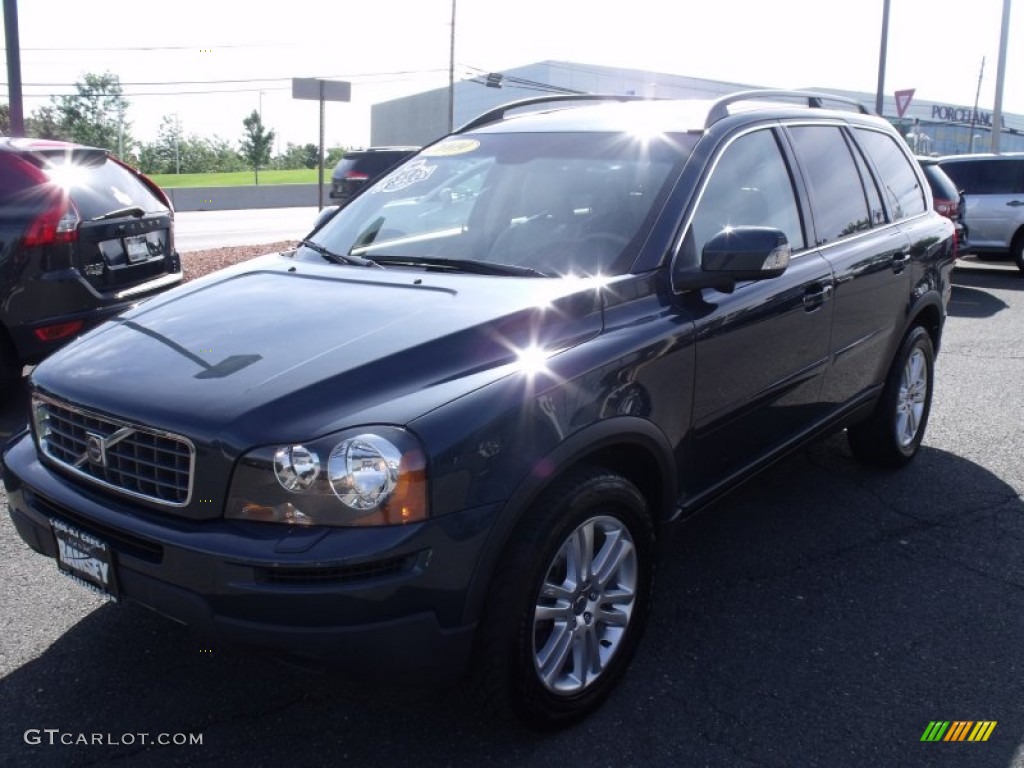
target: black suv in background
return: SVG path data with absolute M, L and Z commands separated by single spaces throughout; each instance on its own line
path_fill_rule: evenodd
M 134 600 L 220 638 L 334 662 L 359 673 L 409 677 L 466 672 L 485 704 L 539 726 L 566 725 L 598 707 L 627 669 L 651 608 L 656 544 L 681 520 L 810 439 L 846 427 L 855 457 L 894 468 L 914 458 L 925 432 L 954 259 L 952 222 L 935 212 L 922 171 L 892 126 L 845 101 L 812 93 L 746 92 L 712 102 L 549 97 L 496 109 L 422 151 L 360 194 L 297 248 L 232 267 L 147 302 L 49 357 L 31 375 L 31 429 L 11 443 L 3 462 L 11 516 L 22 539 L 67 574 L 109 595 Z
M 106 150 L 52 141 L 0 138 L 0 391 L 19 378 L 23 364 L 33 364 L 90 327 L 148 297 L 182 281 L 181 262 L 174 248 L 172 206 L 162 191 L 145 176 L 114 158 Z
M 416 152 L 419 147 L 374 147 L 368 149 L 347 151 L 333 171 L 329 198 L 337 204 L 345 204 L 361 189 Z

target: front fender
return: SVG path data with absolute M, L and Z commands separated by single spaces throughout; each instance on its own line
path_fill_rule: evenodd
M 656 523 L 667 523 L 673 516 L 678 496 L 678 486 L 674 465 L 673 449 L 666 435 L 650 421 L 630 416 L 616 416 L 590 425 L 569 436 L 547 455 L 534 462 L 532 469 L 513 491 L 496 516 L 479 558 L 467 596 L 465 623 L 472 623 L 478 620 L 488 593 L 492 576 L 510 539 L 524 514 L 549 486 L 574 466 L 591 463 L 620 471 L 636 483 L 652 505 Z

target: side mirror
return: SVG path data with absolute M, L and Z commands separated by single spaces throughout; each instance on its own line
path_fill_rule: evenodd
M 748 226 L 739 226 L 722 230 L 705 244 L 702 252 L 700 269 L 683 270 L 675 275 L 674 284 L 677 290 L 711 287 L 730 293 L 736 282 L 774 278 L 782 274 L 788 266 L 792 251 L 784 233 L 780 230 L 768 227 Z
M 321 209 L 315 220 L 312 232 L 318 229 L 341 208 L 338 206 L 328 206 Z

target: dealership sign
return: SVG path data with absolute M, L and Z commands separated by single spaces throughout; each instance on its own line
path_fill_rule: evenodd
M 992 126 L 992 117 L 991 113 L 979 111 L 974 109 L 951 106 L 933 105 L 931 117 L 935 119 L 950 122 L 981 124 L 979 125 Z

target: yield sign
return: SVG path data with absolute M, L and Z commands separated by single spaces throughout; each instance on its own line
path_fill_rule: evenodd
M 915 93 L 915 89 L 906 89 L 894 92 L 898 117 L 903 118 L 908 107 Z

